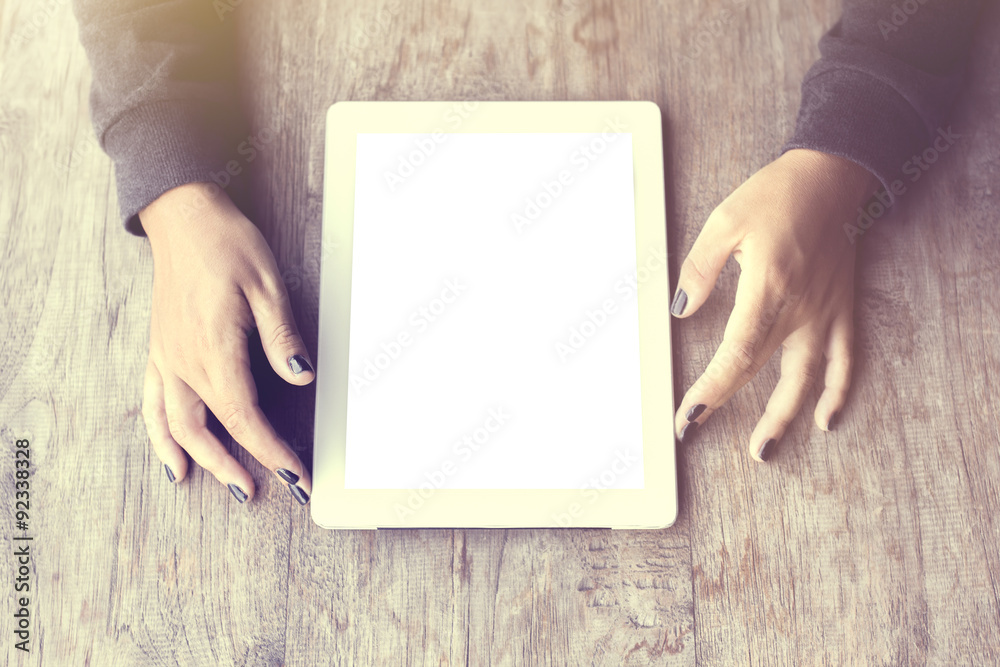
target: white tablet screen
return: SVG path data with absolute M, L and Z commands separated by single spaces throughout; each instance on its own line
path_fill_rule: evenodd
M 643 488 L 632 134 L 631 133 L 358 134 L 346 423 L 345 489 L 408 489 L 429 482 L 438 488 L 491 489 Z

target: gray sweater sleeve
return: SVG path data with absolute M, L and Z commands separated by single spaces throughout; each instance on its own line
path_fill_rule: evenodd
M 819 40 L 821 58 L 812 65 L 803 80 L 801 104 L 793 136 L 782 149 L 807 148 L 847 158 L 871 171 L 887 190 L 921 154 L 935 143 L 955 140 L 945 120 L 963 80 L 966 57 L 973 27 L 982 4 L 981 0 L 844 0 L 842 18 Z
M 235 142 L 231 129 L 240 126 L 231 15 L 218 13 L 211 0 L 72 0 L 81 40 L 93 70 L 90 103 L 92 120 L 100 145 L 114 162 L 120 211 L 126 231 L 145 236 L 137 213 L 164 192 L 184 183 L 210 180 L 211 174 L 235 156 Z
M 137 213 L 166 190 L 188 182 L 207 181 L 234 156 L 237 140 L 232 130 L 240 125 L 231 18 L 212 0 L 73 0 L 82 42 L 92 66 L 91 115 L 99 143 L 114 162 L 122 220 L 129 233 L 144 235 Z M 809 69 L 802 86 L 802 100 L 794 134 L 783 150 L 809 148 L 846 157 L 872 171 L 888 188 L 910 158 L 929 147 L 941 127 L 962 79 L 965 56 L 981 0 L 844 0 L 843 18 L 820 40 L 821 58 Z

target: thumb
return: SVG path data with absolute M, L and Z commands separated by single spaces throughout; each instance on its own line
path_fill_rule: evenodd
M 246 295 L 256 323 L 263 349 L 274 371 L 282 378 L 291 384 L 304 385 L 312 381 L 315 376 L 314 367 L 296 326 L 287 291 L 283 282 L 278 281 L 267 291 L 255 291 Z
M 681 267 L 676 291 L 670 308 L 671 314 L 677 317 L 686 317 L 695 313 L 707 299 L 713 289 L 719 275 L 735 246 L 735 235 L 723 217 L 716 210 L 707 220 Z

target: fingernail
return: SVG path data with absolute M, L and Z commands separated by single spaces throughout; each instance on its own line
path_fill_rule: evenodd
M 306 504 L 309 499 L 309 495 L 302 489 L 298 486 L 294 484 L 289 484 L 288 488 L 293 497 L 302 505 Z
M 167 476 L 170 483 L 174 483 L 175 481 L 175 476 L 172 471 L 168 465 L 164 464 L 164 468 Z
M 675 316 L 680 316 L 685 310 L 687 303 L 687 295 L 685 291 L 679 288 L 676 293 L 672 304 L 670 308 L 671 313 Z
M 689 410 L 686 414 L 686 419 L 690 422 L 695 420 L 703 413 L 706 408 L 706 404 L 698 404 L 689 409 Z
M 236 485 L 231 483 L 232 484 L 228 484 L 228 488 L 240 504 L 244 503 L 248 497 L 246 493 L 242 489 Z
M 296 484 L 299 479 L 299 476 L 289 470 L 282 468 L 280 468 L 275 471 L 283 480 L 290 484 Z
M 758 456 L 762 461 L 767 461 L 770 453 L 770 448 L 776 441 L 773 437 L 765 441 L 761 446 L 758 452 Z
M 680 440 L 681 444 L 685 444 L 693 435 L 697 430 L 699 426 L 698 422 L 689 422 L 682 430 Z
M 301 374 L 303 372 L 307 371 L 311 372 L 314 370 L 304 356 L 296 354 L 290 357 L 288 361 L 289 366 L 295 375 Z
M 831 417 L 828 423 L 827 428 L 828 431 L 832 430 L 834 425 L 835 420 L 839 413 L 835 412 Z

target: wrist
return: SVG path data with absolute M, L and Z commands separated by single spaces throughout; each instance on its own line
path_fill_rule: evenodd
M 844 157 L 809 149 L 793 149 L 786 152 L 782 157 L 787 157 L 793 162 L 793 166 L 817 181 L 815 185 L 834 192 L 837 198 L 852 205 L 863 202 L 873 194 L 880 184 L 879 179 L 866 168 Z
M 170 188 L 137 213 L 148 238 L 153 243 L 170 230 L 182 230 L 191 222 L 201 219 L 232 205 L 227 195 L 215 183 L 201 182 L 193 182 Z

